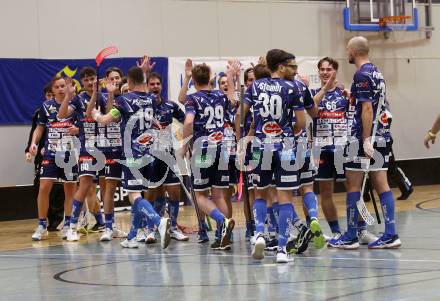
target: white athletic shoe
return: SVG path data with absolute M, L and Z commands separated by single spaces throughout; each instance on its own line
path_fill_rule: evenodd
M 77 233 L 76 229 L 70 228 L 69 228 L 67 232 L 66 239 L 67 237 L 67 241 L 71 242 L 78 241 L 79 239 L 78 233 Z
M 138 228 L 138 232 L 136 238 L 136 239 L 138 242 L 142 242 L 142 243 L 146 242 L 148 231 L 148 230 L 144 228 L 140 228 L 139 230 Z
M 122 241 L 120 242 L 122 243 L 120 243 L 123 248 L 138 248 L 139 246 L 138 241 L 137 243 L 136 238 L 134 238 L 130 240 L 126 239 Z
M 276 263 L 285 263 L 292 262 L 294 261 L 294 257 L 291 257 L 289 253 L 287 253 L 286 248 L 287 247 L 282 247 L 284 248 L 278 248 L 277 253 L 276 259 Z
M 360 245 L 366 245 L 371 243 L 377 240 L 379 238 L 375 236 L 375 235 L 371 233 L 366 230 L 362 230 L 358 232 L 358 236 Z
M 63 226 L 62 230 L 61 231 L 62 235 L 62 239 L 65 240 L 67 239 L 67 233 L 70 228 L 70 226 Z
M 255 259 L 260 260 L 264 258 L 264 250 L 266 246 L 266 242 L 263 236 L 263 234 L 259 233 L 255 236 L 257 237 L 255 243 L 255 245 L 252 251 L 252 257 Z
M 332 235 L 330 236 L 324 234 L 324 237 L 326 241 L 327 242 L 332 239 L 338 239 L 340 238 L 342 234 L 338 232 L 334 232 L 336 233 L 332 233 Z
M 255 245 L 257 237 L 257 235 L 253 235 L 255 236 L 251 236 L 250 240 L 250 244 L 253 245 Z
M 113 237 L 114 233 L 112 232 L 114 231 L 108 228 L 105 228 L 104 232 L 100 238 L 101 243 L 102 242 L 107 241 L 111 241 Z
M 185 235 L 176 228 L 172 229 L 171 230 L 171 234 L 170 232 L 171 239 L 174 239 L 178 241 L 188 241 L 189 239 L 189 237 Z
M 41 225 L 39 225 L 35 231 L 32 236 L 32 240 L 36 241 L 40 241 L 43 235 L 46 236 L 48 234 L 45 228 Z
M 156 232 L 155 230 L 151 230 L 147 228 L 145 229 L 146 233 L 146 238 L 145 243 L 147 244 L 151 244 L 156 243 Z
M 127 237 L 127 233 L 119 229 L 114 226 L 113 227 L 113 238 L 125 238 Z
M 169 218 L 161 218 L 161 220 L 158 229 L 161 239 L 161 246 L 163 249 L 167 248 L 170 242 L 171 238 L 170 233 L 171 223 L 171 219 Z

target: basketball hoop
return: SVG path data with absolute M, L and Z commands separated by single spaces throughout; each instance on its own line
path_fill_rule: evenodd
M 386 16 L 379 19 L 379 26 L 384 29 L 399 30 L 405 30 L 407 25 L 405 20 L 410 20 L 413 18 L 410 16 L 403 16 L 399 15 L 401 16 Z

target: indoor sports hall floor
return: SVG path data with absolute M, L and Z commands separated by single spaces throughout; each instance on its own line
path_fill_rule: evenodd
M 118 239 L 106 244 L 97 242 L 98 234 L 82 237 L 79 243 L 62 242 L 57 233 L 52 233 L 45 241 L 34 243 L 30 238 L 35 224 L 33 220 L 0 223 L 0 300 L 192 300 L 366 300 L 440 300 L 440 185 L 418 187 L 408 201 L 397 201 L 398 213 L 398 227 L 403 245 L 400 250 L 368 250 L 364 247 L 355 251 L 330 250 L 326 248 L 317 251 L 311 246 L 305 254 L 296 257 L 294 263 L 283 265 L 274 265 L 274 254 L 268 254 L 261 263 L 250 258 L 250 247 L 244 240 L 243 217 L 238 207 L 233 215 L 239 220 L 235 235 L 235 241 L 232 252 L 211 251 L 208 244 L 200 245 L 195 242 L 195 235 L 191 235 L 190 242 L 174 242 L 163 253 L 158 245 L 143 245 L 138 249 L 121 249 Z M 185 225 L 196 225 L 191 208 L 185 207 L 178 222 Z M 338 211 L 344 215 L 344 194 L 336 194 Z M 117 216 L 123 228 L 128 229 L 128 213 L 121 213 Z M 370 230 L 377 233 L 383 230 L 382 225 L 376 225 Z M 324 230 L 328 231 L 327 225 L 323 220 Z

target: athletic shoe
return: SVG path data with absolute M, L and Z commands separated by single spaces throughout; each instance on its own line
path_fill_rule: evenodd
M 231 245 L 231 241 L 232 231 L 235 225 L 235 223 L 234 219 L 230 218 L 231 219 L 225 218 L 221 230 L 221 235 L 220 248 L 225 250 Z
M 100 224 L 96 223 L 92 228 L 89 228 L 87 229 L 88 233 L 93 233 L 104 232 L 105 228 L 106 230 L 105 224 Z
M 148 230 L 144 228 L 140 228 L 142 229 L 138 229 L 138 231 L 136 239 L 139 243 L 140 242 L 145 243 L 146 241 L 147 236 L 148 232 Z
M 216 250 L 220 250 L 220 240 L 216 239 L 210 246 L 211 249 Z
M 283 248 L 278 248 L 277 250 L 276 263 L 284 263 L 293 262 L 294 260 L 294 258 L 290 256 L 291 255 L 287 253 L 286 248 L 287 247 L 281 247 Z
M 312 234 L 314 245 L 316 249 L 320 249 L 324 247 L 326 243 L 321 227 L 318 221 L 316 220 L 312 220 L 310 224 L 310 229 Z
M 394 235 L 384 234 L 374 242 L 368 244 L 368 248 L 371 249 L 395 249 L 400 248 L 401 244 L 402 244 L 400 240 L 398 235 Z
M 156 243 L 156 238 L 154 229 L 153 231 L 152 231 L 148 229 L 147 230 L 146 228 L 147 234 L 145 242 L 147 244 L 151 244 Z
M 114 226 L 113 227 L 113 238 L 125 238 L 127 237 L 127 233 L 119 229 Z
M 104 232 L 100 238 L 101 243 L 102 242 L 107 241 L 111 241 L 113 237 L 113 230 L 109 229 L 110 228 L 105 228 Z
M 161 246 L 163 249 L 167 248 L 170 242 L 171 238 L 170 234 L 171 224 L 171 219 L 169 218 L 161 218 L 161 220 L 158 229 L 161 239 Z
M 378 240 L 378 237 L 364 229 L 365 230 L 358 231 L 358 236 L 360 245 L 367 245 Z
M 171 239 L 174 239 L 178 241 L 188 241 L 189 239 L 189 237 L 185 235 L 176 228 L 172 228 L 171 231 L 170 236 L 171 234 Z
M 67 233 L 70 228 L 70 226 L 63 226 L 62 230 L 61 231 L 62 235 L 62 239 L 65 240 L 67 239 Z
M 39 225 L 35 231 L 32 236 L 32 240 L 36 241 L 40 241 L 43 235 L 46 236 L 48 234 L 46 229 L 41 225 Z
M 304 253 L 307 249 L 308 245 L 312 238 L 312 233 L 310 228 L 303 224 L 301 224 L 300 227 L 298 235 L 296 240 L 289 241 L 286 247 L 287 251 L 291 254 L 300 254 Z
M 264 238 L 262 233 L 259 233 L 255 236 L 257 237 L 255 243 L 255 245 L 252 251 L 252 257 L 255 259 L 260 260 L 264 258 L 264 250 L 266 246 L 266 242 Z
M 78 241 L 79 239 L 78 233 L 75 229 L 69 228 L 67 232 L 67 233 L 66 237 L 67 241 L 71 242 Z
M 338 239 L 342 234 L 339 232 L 333 232 L 331 236 L 325 235 L 324 233 L 324 237 L 326 241 L 327 242 L 332 239 Z
M 137 243 L 136 238 L 134 238 L 130 240 L 126 239 L 122 241 L 121 241 L 120 245 L 124 248 L 138 248 L 139 246 L 138 241 Z
M 278 247 L 278 239 L 274 238 L 269 238 L 267 241 L 266 246 L 264 250 L 267 251 L 277 251 Z
M 209 242 L 209 238 L 206 230 L 204 228 L 203 230 L 199 230 L 197 236 L 197 242 L 200 243 L 204 243 Z
M 257 237 L 256 232 L 254 236 L 251 236 L 250 240 L 250 244 L 253 245 L 255 245 Z
M 351 238 L 349 237 L 347 233 L 342 234 L 338 239 L 332 239 L 328 242 L 327 246 L 330 247 L 344 249 L 349 250 L 358 249 L 360 246 L 359 242 L 357 237 Z

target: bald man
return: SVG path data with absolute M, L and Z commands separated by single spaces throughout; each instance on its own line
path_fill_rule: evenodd
M 347 231 L 340 238 L 329 240 L 329 246 L 344 249 L 359 249 L 358 228 L 357 230 L 359 213 L 356 204 L 361 196 L 360 191 L 365 172 L 368 172 L 375 190 L 378 192 L 384 216 L 385 226 L 385 231 L 383 235 L 368 244 L 368 249 L 379 249 L 398 248 L 402 245 L 395 228 L 394 207 L 394 197 L 388 184 L 387 173 L 392 142 L 393 142 L 390 131 L 389 119 L 390 113 L 385 103 L 386 93 L 385 82 L 382 74 L 376 66 L 371 63 L 368 56 L 369 52 L 368 39 L 358 36 L 349 40 L 347 47 L 347 51 L 349 62 L 357 67 L 351 88 L 350 105 L 352 120 L 348 120 L 351 127 L 351 136 L 349 140 L 348 154 L 351 161 L 346 164 L 347 196 Z

